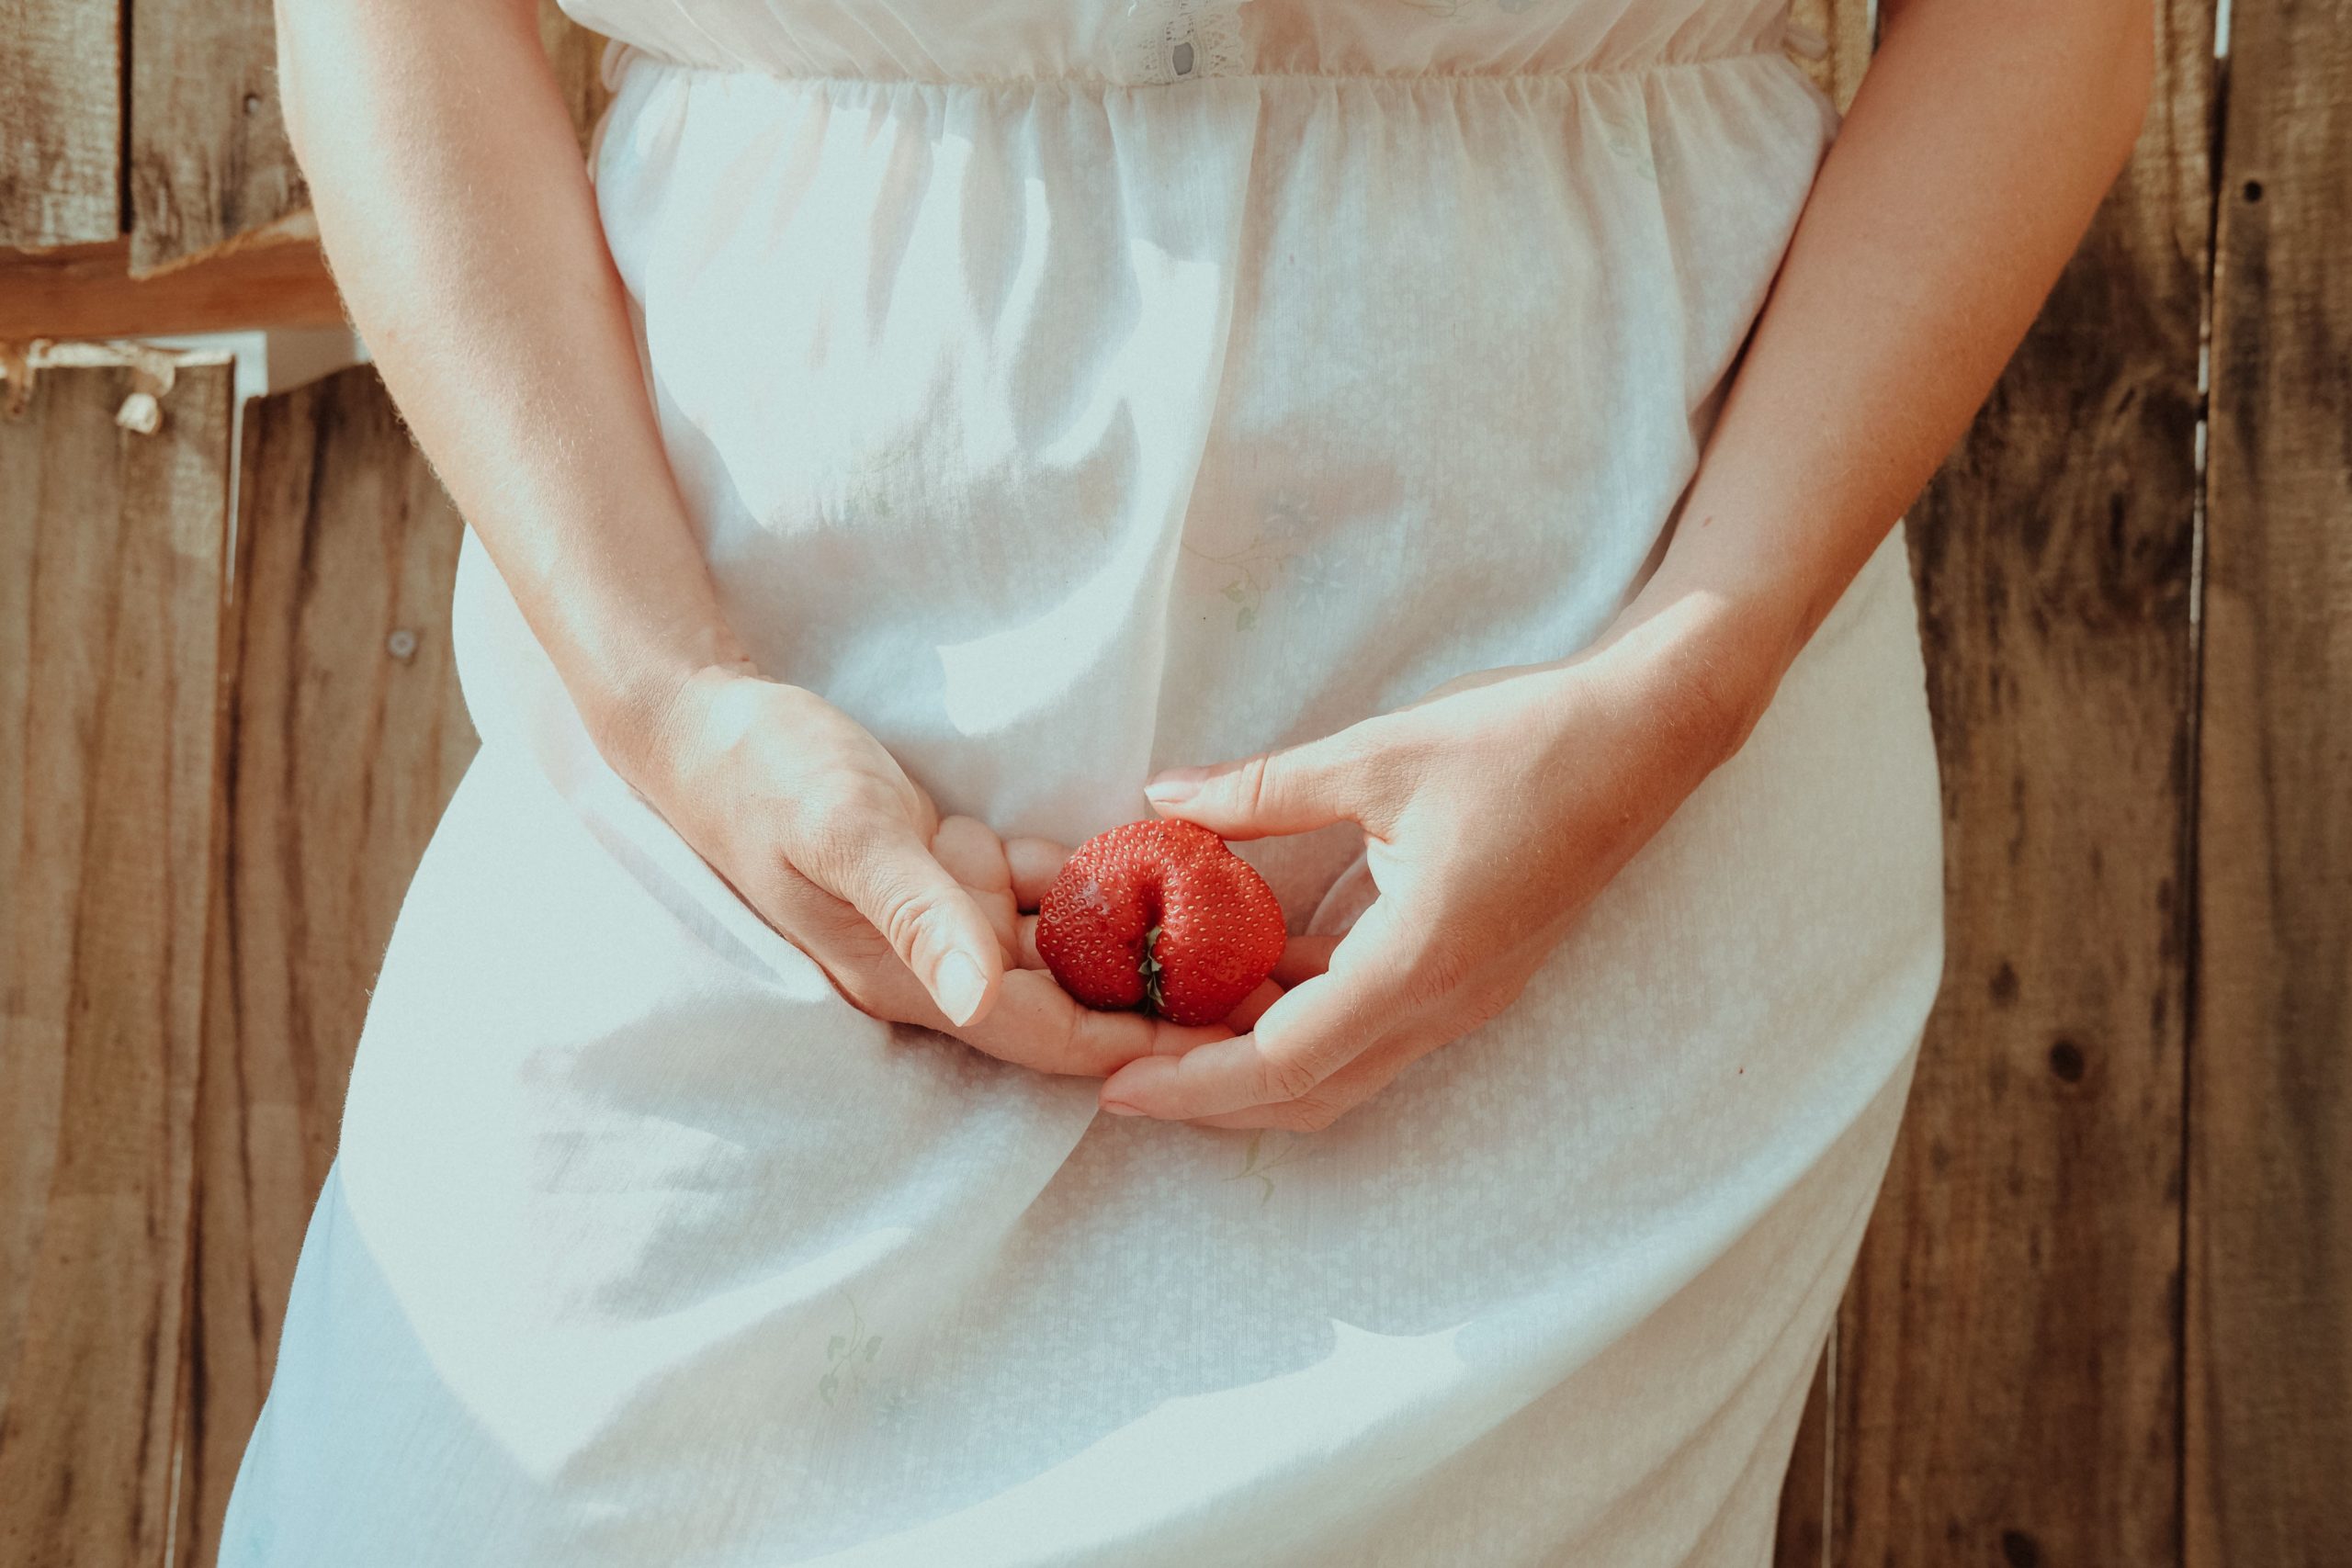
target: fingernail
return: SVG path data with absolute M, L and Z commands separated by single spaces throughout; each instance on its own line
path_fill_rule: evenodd
M 1195 793 L 1207 770 L 1200 767 L 1184 767 L 1165 771 L 1148 782 L 1145 787 L 1146 796 L 1156 804 L 1177 804 L 1191 798 Z
M 985 992 L 985 981 L 980 971 L 971 958 L 960 952 L 951 952 L 942 962 L 937 971 L 935 995 L 943 1010 L 953 1021 L 960 1025 L 969 1021 L 978 1009 Z
M 1141 1111 L 1135 1107 L 1115 1101 L 1102 1101 L 1100 1108 L 1113 1115 L 1132 1116 L 1143 1114 Z

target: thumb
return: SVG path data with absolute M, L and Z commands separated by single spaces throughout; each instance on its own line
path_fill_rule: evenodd
M 871 841 L 862 863 L 837 892 L 876 928 L 951 1021 L 960 1027 L 975 1021 L 985 1010 L 1002 971 L 1002 950 L 994 928 L 968 890 L 954 878 L 910 829 L 885 831 Z
M 1162 815 L 1180 818 L 1235 840 L 1310 831 L 1338 820 L 1355 818 L 1356 764 L 1350 749 L 1338 737 L 1330 737 L 1216 765 L 1165 769 L 1146 784 L 1145 795 Z

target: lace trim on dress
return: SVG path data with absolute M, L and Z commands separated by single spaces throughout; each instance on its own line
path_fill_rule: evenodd
M 1123 33 L 1115 48 L 1112 72 L 1122 83 L 1162 85 L 1204 76 L 1239 74 L 1249 67 L 1238 11 L 1244 0 L 1129 0 Z

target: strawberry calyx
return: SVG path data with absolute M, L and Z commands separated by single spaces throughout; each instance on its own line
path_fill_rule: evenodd
M 1142 955 L 1137 966 L 1144 978 L 1147 1005 L 1157 1013 L 1164 1005 L 1160 988 L 1160 965 L 1156 957 L 1155 944 L 1163 928 L 1155 922 L 1144 935 Z

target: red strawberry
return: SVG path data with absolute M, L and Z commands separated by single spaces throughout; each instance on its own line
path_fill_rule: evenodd
M 1210 829 L 1179 819 L 1143 819 L 1099 834 L 1074 851 L 1041 901 L 1035 934 L 1039 953 L 1066 991 L 1097 1010 L 1142 1007 L 1181 1025 L 1206 1024 L 1223 1020 L 1271 974 L 1288 941 L 1283 914 L 1274 892 L 1256 871 Z

